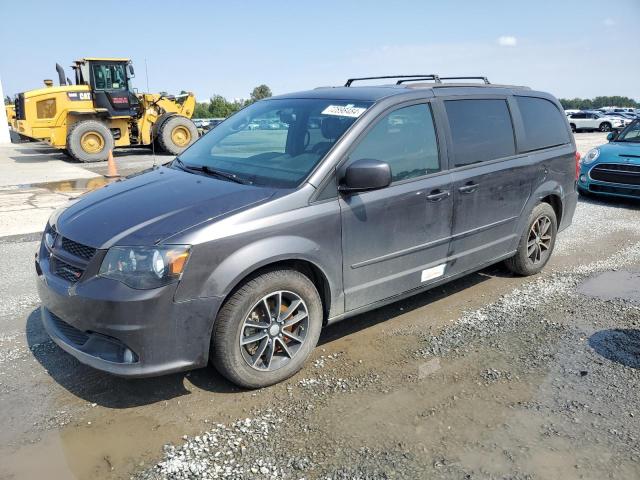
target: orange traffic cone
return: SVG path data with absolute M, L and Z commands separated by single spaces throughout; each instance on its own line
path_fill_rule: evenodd
M 112 152 L 112 150 L 109 150 L 108 155 L 108 171 L 105 177 L 110 178 L 116 178 L 120 177 L 119 172 L 118 174 L 117 168 Z

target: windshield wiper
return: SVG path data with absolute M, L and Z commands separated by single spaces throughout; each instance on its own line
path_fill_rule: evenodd
M 228 180 L 237 183 L 241 184 L 245 184 L 250 183 L 237 177 L 236 175 L 215 169 L 205 165 L 191 165 L 184 162 L 177 156 L 175 160 L 182 170 L 189 171 L 197 171 L 202 172 L 208 175 L 214 176 Z
M 210 167 L 206 166 L 201 166 L 200 168 L 202 172 L 211 175 L 226 179 L 240 184 L 245 184 L 250 183 L 237 177 L 236 175 L 222 171 L 214 169 Z

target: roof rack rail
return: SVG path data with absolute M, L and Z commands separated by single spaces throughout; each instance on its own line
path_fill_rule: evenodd
M 487 77 L 483 76 L 450 76 L 448 77 L 438 77 L 442 80 L 481 80 L 486 84 L 490 84 L 490 82 Z
M 437 83 L 441 83 L 441 77 L 438 77 L 440 76 L 433 74 L 435 75 L 422 76 L 414 78 L 407 78 L 401 79 L 396 82 L 396 85 L 400 85 L 407 82 L 409 82 L 431 80 L 435 81 Z
M 354 81 L 374 80 L 385 79 L 398 79 L 395 85 L 400 85 L 407 82 L 431 80 L 436 82 L 434 83 L 442 83 L 442 80 L 481 80 L 486 84 L 491 84 L 487 77 L 483 76 L 452 76 L 442 77 L 436 74 L 426 74 L 424 75 L 400 75 L 378 76 L 367 77 L 349 78 L 344 85 L 346 87 L 350 87 Z
M 383 79 L 403 79 L 415 78 L 435 80 L 438 81 L 438 75 L 432 74 L 425 74 L 421 75 L 400 75 L 378 76 L 369 77 L 349 78 L 344 86 L 346 87 L 350 87 L 354 81 L 374 80 Z

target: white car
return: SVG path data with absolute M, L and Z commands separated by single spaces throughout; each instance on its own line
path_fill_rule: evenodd
M 629 122 L 621 118 L 604 115 L 600 112 L 582 111 L 568 116 L 568 120 L 570 124 L 572 131 L 576 132 L 582 130 L 598 130 L 604 132 L 608 132 L 614 129 L 623 129 Z

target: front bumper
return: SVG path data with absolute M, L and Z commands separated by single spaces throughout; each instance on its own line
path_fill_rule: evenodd
M 581 166 L 580 173 L 578 180 L 578 190 L 584 192 L 608 196 L 640 199 L 640 171 L 634 164 L 627 164 L 611 163 L 618 167 L 639 170 L 636 172 L 626 173 L 622 173 L 622 178 L 617 178 L 613 176 L 606 181 L 596 178 L 592 178 L 592 170 L 597 166 L 602 166 L 601 162 L 595 164 L 585 165 Z
M 197 299 L 181 302 L 174 302 L 175 284 L 152 290 L 136 290 L 116 281 L 96 276 L 74 283 L 70 282 L 51 273 L 48 258 L 36 258 L 37 284 L 38 292 L 42 302 L 41 315 L 44 327 L 54 342 L 81 362 L 99 370 L 126 377 L 148 377 L 205 366 L 208 362 L 208 356 L 213 320 L 222 301 L 218 298 Z

